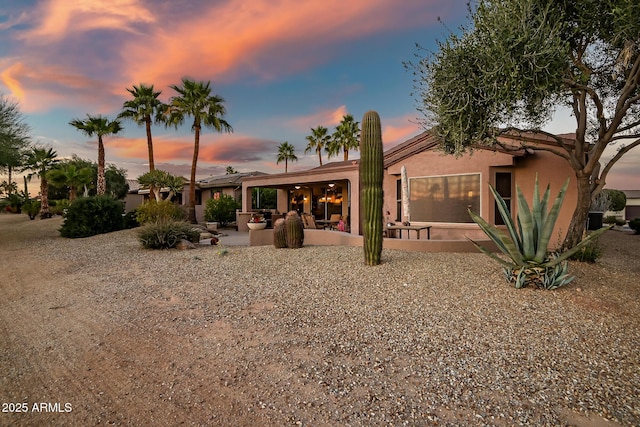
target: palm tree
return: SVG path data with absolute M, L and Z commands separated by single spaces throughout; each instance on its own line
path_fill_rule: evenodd
M 319 126 L 316 128 L 311 128 L 312 135 L 307 136 L 306 139 L 309 142 L 305 150 L 305 154 L 306 153 L 313 151 L 317 152 L 319 158 L 320 166 L 322 166 L 322 149 L 326 146 L 330 139 L 330 137 L 327 133 L 328 131 L 327 127 Z
M 278 145 L 278 150 L 277 163 L 278 165 L 281 161 L 285 161 L 285 173 L 289 172 L 288 171 L 288 160 L 295 161 L 299 160 L 295 154 L 295 147 L 286 141 Z
M 342 150 L 344 154 L 343 160 L 348 161 L 348 154 L 351 149 L 358 151 L 359 147 L 359 122 L 356 122 L 351 114 L 345 115 L 333 134 L 331 140 L 327 146 L 328 158 L 337 155 Z
M 170 99 L 166 116 L 166 123 L 176 127 L 184 122 L 186 117 L 193 117 L 192 129 L 194 133 L 194 148 L 190 179 L 189 194 L 188 217 L 190 222 L 197 223 L 195 212 L 195 189 L 196 171 L 201 130 L 203 125 L 219 132 L 232 132 L 233 130 L 229 123 L 222 118 L 226 113 L 223 98 L 217 95 L 211 95 L 210 82 L 197 82 L 183 77 L 181 86 L 175 85 L 169 86 L 179 94 Z
M 227 166 L 226 169 L 226 174 L 236 174 L 239 172 L 231 166 Z
M 40 215 L 41 219 L 50 218 L 48 199 L 48 188 L 47 173 L 59 162 L 56 160 L 57 154 L 52 148 L 37 147 L 33 147 L 27 154 L 25 169 L 32 170 L 33 172 L 27 176 L 30 180 L 34 175 L 40 177 L 40 192 L 41 202 Z
M 139 125 L 144 125 L 146 130 L 149 162 L 149 171 L 151 172 L 155 169 L 153 151 L 153 145 L 151 127 L 152 122 L 159 123 L 163 121 L 163 115 L 168 107 L 158 99 L 162 91 L 154 91 L 154 85 L 147 86 L 148 85 L 142 84 L 138 87 L 134 85 L 130 88 L 125 89 L 133 96 L 133 99 L 123 102 L 122 111 L 117 118 L 130 119 Z
M 90 184 L 93 178 L 93 170 L 90 168 L 82 168 L 78 169 L 76 165 L 71 163 L 66 163 L 60 167 L 50 170 L 48 174 L 48 178 L 51 183 L 61 186 L 68 187 L 69 191 L 69 202 L 73 202 L 77 195 L 77 188 Z
M 123 129 L 119 120 L 108 121 L 109 119 L 100 115 L 96 116 L 87 115 L 87 119 L 83 120 L 77 119 L 72 120 L 69 124 L 75 127 L 86 135 L 90 137 L 94 135 L 98 135 L 98 171 L 96 191 L 98 195 L 103 195 L 106 191 L 105 168 L 105 154 L 103 140 L 104 135 L 116 134 Z

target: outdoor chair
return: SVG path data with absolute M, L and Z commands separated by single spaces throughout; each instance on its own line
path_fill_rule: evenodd
M 314 219 L 312 215 L 304 213 L 302 215 L 303 224 L 304 228 L 313 229 L 323 229 L 323 227 L 316 224 Z

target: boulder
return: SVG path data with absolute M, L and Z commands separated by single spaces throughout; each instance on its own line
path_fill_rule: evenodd
M 176 245 L 176 249 L 183 250 L 191 249 L 195 249 L 196 247 L 193 243 L 185 239 L 181 239 Z

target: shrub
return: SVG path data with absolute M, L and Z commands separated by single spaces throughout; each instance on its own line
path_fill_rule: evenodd
M 595 263 L 602 255 L 602 251 L 598 243 L 597 239 L 590 242 L 579 250 L 579 251 L 572 255 L 569 259 L 577 261 L 591 263 Z
M 41 206 L 41 202 L 34 199 L 30 199 L 30 200 L 24 202 L 22 206 L 22 211 L 26 213 L 29 217 L 33 221 L 40 211 Z
M 211 199 L 207 200 L 204 213 L 205 221 L 210 222 L 218 222 L 222 228 L 237 217 L 235 215 L 236 210 L 241 207 L 239 202 L 238 202 L 231 196 L 223 194 L 217 199 Z
M 629 227 L 636 232 L 634 233 L 636 234 L 640 234 L 640 218 L 636 218 L 630 221 L 629 222 Z
M 187 218 L 186 211 L 183 207 L 168 200 L 157 201 L 155 200 L 150 200 L 140 205 L 136 210 L 136 218 L 139 224 L 143 224 L 161 221 L 181 221 Z
M 68 211 L 70 204 L 69 200 L 67 199 L 61 199 L 59 200 L 49 200 L 50 212 L 51 214 L 56 215 L 64 216 L 66 211 Z
M 185 239 L 196 243 L 199 239 L 200 231 L 188 223 L 181 221 L 176 221 L 164 220 L 152 223 L 147 223 L 138 230 L 138 238 L 144 247 L 150 249 L 166 249 L 175 247 L 180 240 Z
M 120 201 L 114 199 L 110 196 L 104 195 L 91 197 L 82 197 L 77 199 L 70 205 L 60 232 L 63 237 L 74 238 L 86 237 L 119 230 L 123 229 L 123 222 L 124 204 Z

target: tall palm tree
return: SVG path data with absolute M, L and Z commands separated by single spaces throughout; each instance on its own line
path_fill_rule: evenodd
M 289 172 L 288 171 L 288 160 L 295 161 L 299 160 L 295 154 L 295 150 L 294 146 L 289 143 L 290 142 L 285 141 L 278 146 L 277 164 L 284 160 L 285 164 L 285 173 Z
M 349 150 L 359 150 L 359 132 L 360 134 L 359 122 L 356 122 L 351 114 L 345 115 L 333 134 L 331 140 L 327 146 L 328 158 L 338 154 L 342 149 L 343 153 L 344 162 L 348 160 L 348 156 Z
M 91 183 L 93 178 L 93 172 L 91 168 L 82 168 L 78 169 L 76 165 L 71 163 L 66 163 L 60 167 L 50 170 L 48 174 L 48 178 L 51 183 L 61 186 L 69 187 L 69 202 L 73 202 L 77 195 L 77 189 Z
M 317 152 L 319 158 L 320 166 L 322 166 L 322 150 L 328 143 L 330 139 L 327 128 L 322 126 L 318 126 L 317 128 L 311 128 L 312 134 L 306 137 L 306 140 L 309 141 L 304 153 L 307 153 L 313 151 Z
M 151 127 L 152 122 L 159 123 L 163 121 L 164 116 L 167 106 L 162 102 L 158 98 L 162 91 L 155 91 L 153 85 L 148 86 L 143 83 L 138 86 L 133 85 L 132 88 L 126 89 L 134 98 L 124 102 L 122 107 L 122 111 L 117 118 L 129 119 L 141 126 L 145 125 L 147 139 L 149 163 L 149 172 L 153 171 L 155 167 L 154 163 L 153 146 Z
M 191 170 L 189 192 L 188 219 L 193 223 L 197 223 L 195 212 L 195 189 L 196 171 L 201 130 L 203 126 L 211 128 L 219 132 L 232 132 L 233 130 L 230 124 L 222 118 L 226 113 L 223 97 L 211 94 L 210 80 L 206 82 L 201 81 L 197 82 L 183 77 L 181 86 L 175 85 L 169 86 L 179 94 L 170 99 L 165 117 L 167 125 L 172 125 L 176 127 L 184 122 L 186 117 L 193 118 L 192 127 L 194 134 L 194 149 Z
M 40 215 L 41 219 L 50 218 L 51 216 L 49 209 L 48 198 L 48 186 L 47 173 L 59 162 L 56 160 L 57 154 L 52 148 L 34 147 L 27 153 L 27 158 L 25 168 L 26 169 L 34 171 L 28 175 L 29 179 L 34 176 L 40 177 L 40 192 L 41 202 Z
M 100 115 L 96 116 L 87 115 L 86 120 L 75 119 L 68 123 L 90 137 L 94 135 L 98 135 L 98 171 L 96 191 L 98 195 L 103 195 L 106 191 L 105 168 L 105 153 L 104 149 L 103 136 L 119 133 L 122 129 L 121 123 L 118 119 L 111 121 L 106 117 Z

